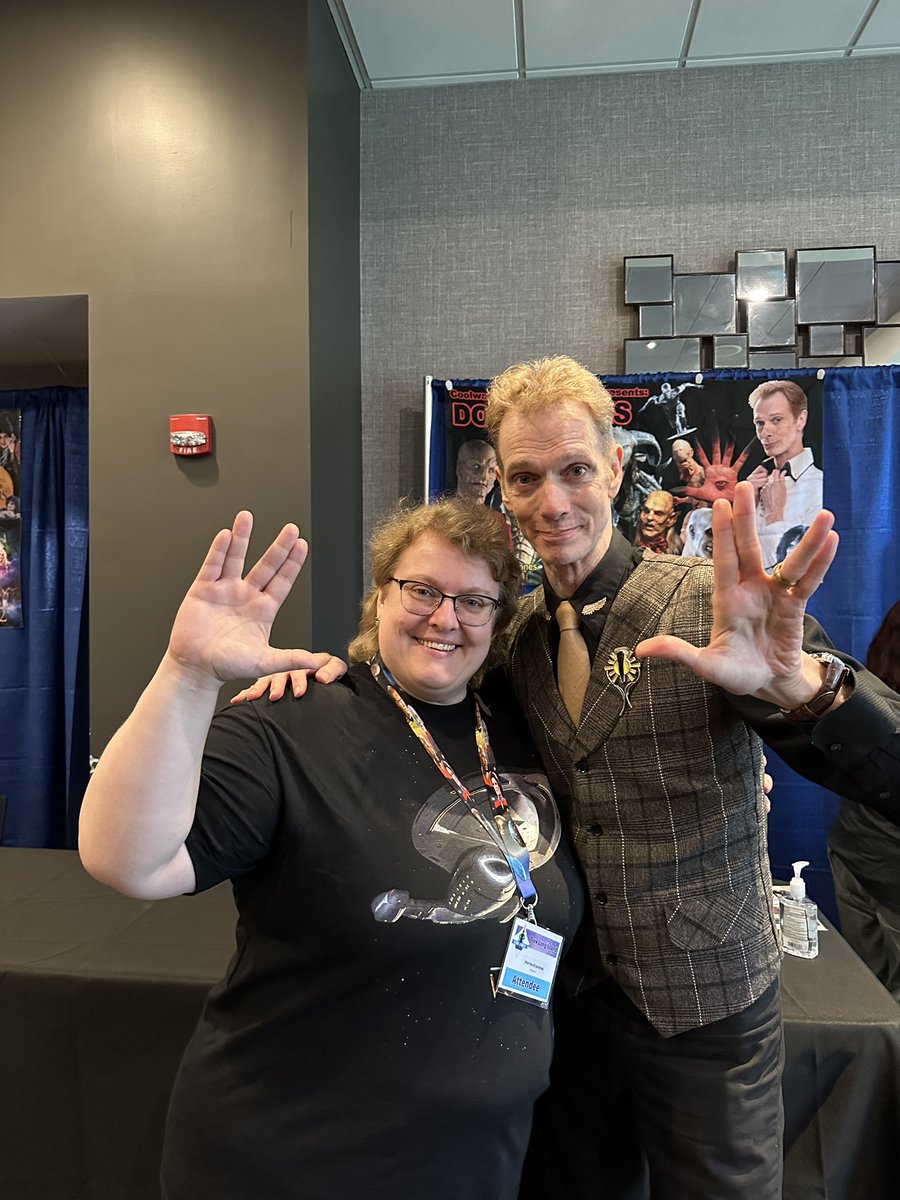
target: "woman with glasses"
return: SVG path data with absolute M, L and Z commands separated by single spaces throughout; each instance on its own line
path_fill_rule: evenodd
M 509 697 L 478 697 L 473 689 L 500 655 L 498 641 L 516 606 L 520 575 L 503 526 L 489 509 L 453 499 L 394 514 L 371 539 L 373 578 L 346 676 L 331 687 L 312 685 L 304 700 L 243 704 L 214 713 L 221 681 L 292 668 L 314 668 L 321 683 L 337 677 L 343 664 L 318 656 L 268 646 L 270 625 L 305 560 L 306 545 L 288 525 L 244 577 L 252 520 L 246 512 L 217 537 L 176 618 L 166 656 L 134 711 L 101 756 L 82 808 L 80 846 L 85 866 L 96 877 L 132 895 L 154 898 L 199 891 L 230 878 L 238 907 L 237 950 L 225 978 L 211 993 L 182 1063 L 171 1098 L 162 1175 L 165 1200 L 258 1200 L 426 1197 L 430 1200 L 513 1200 L 528 1139 L 533 1100 L 545 1089 L 552 1045 L 547 999 L 564 940 L 573 933 L 581 912 L 580 886 L 542 770 Z

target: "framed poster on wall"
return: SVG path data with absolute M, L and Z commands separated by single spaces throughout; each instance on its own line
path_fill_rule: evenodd
M 21 509 L 20 486 L 21 444 L 21 411 L 14 409 L 0 410 L 0 628 L 21 628 L 23 623 L 20 564 L 21 560 Z
M 775 378 L 733 378 L 724 374 L 610 377 L 604 380 L 615 405 L 613 436 L 622 447 L 624 480 L 614 501 L 614 520 L 620 532 L 635 545 L 658 552 L 711 556 L 710 509 L 715 498 L 732 499 L 736 482 L 749 478 L 757 492 L 757 524 L 766 567 L 782 559 L 823 504 L 822 439 L 822 381 L 814 374 L 792 372 Z M 425 377 L 426 495 L 429 500 L 451 493 L 493 508 L 504 520 L 526 576 L 526 591 L 539 583 L 540 561 L 504 506 L 495 477 L 496 457 L 485 431 L 485 406 L 489 379 L 440 379 Z

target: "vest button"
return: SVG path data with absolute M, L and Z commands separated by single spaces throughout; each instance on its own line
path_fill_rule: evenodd
M 592 835 L 600 837 L 603 833 L 603 827 L 598 823 L 592 823 L 589 828 L 589 831 Z
M 606 961 L 608 965 L 613 966 L 617 965 L 618 961 L 618 957 L 614 953 L 606 954 Z
M 587 759 L 583 759 L 576 762 L 575 765 L 575 769 L 582 773 L 586 773 L 589 769 L 589 765 Z
M 601 905 L 605 905 L 608 901 L 608 895 L 604 891 L 600 891 L 595 893 L 594 898 L 597 903 Z

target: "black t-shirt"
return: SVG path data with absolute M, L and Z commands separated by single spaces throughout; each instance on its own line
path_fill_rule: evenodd
M 336 1200 L 355 1195 L 370 1200 L 513 1200 L 530 1128 L 532 1102 L 546 1086 L 551 1052 L 550 1013 L 511 997 L 492 998 L 488 971 L 502 962 L 517 901 L 506 863 L 474 818 L 453 794 L 395 704 L 361 664 L 336 685 L 313 685 L 305 699 L 239 705 L 215 716 L 207 743 L 197 814 L 188 842 L 199 890 L 232 877 L 238 910 L 237 950 L 224 981 L 213 989 L 179 1072 L 170 1109 L 163 1173 L 166 1200 L 214 1196 L 218 1200 Z M 488 702 L 486 720 L 504 788 L 532 853 L 533 878 L 539 894 L 536 919 L 568 937 L 582 913 L 580 883 L 540 766 L 515 705 L 507 698 Z M 487 794 L 477 764 L 471 698 L 454 706 L 415 705 L 445 755 L 487 813 Z

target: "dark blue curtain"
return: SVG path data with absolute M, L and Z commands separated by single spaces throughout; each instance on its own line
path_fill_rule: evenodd
M 837 558 L 810 607 L 837 646 L 864 661 L 868 646 L 888 608 L 900 597 L 900 505 L 897 498 L 900 481 L 900 366 L 827 370 L 823 398 L 823 461 L 825 506 L 834 512 L 841 542 Z M 836 796 L 801 779 L 779 762 L 773 772 L 776 782 L 770 826 L 770 854 L 774 873 L 787 878 L 793 858 L 810 859 L 810 891 L 832 919 L 836 917 L 825 843 L 840 802 Z
M 78 811 L 88 776 L 87 581 L 88 491 L 88 397 L 85 389 L 55 388 L 0 393 L 0 408 L 22 410 L 21 500 L 22 504 L 21 578 L 24 628 L 0 630 L 0 792 L 8 797 L 3 843 L 12 846 L 57 847 L 75 846 Z

